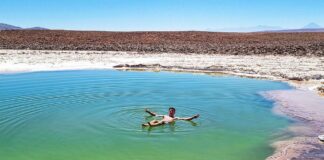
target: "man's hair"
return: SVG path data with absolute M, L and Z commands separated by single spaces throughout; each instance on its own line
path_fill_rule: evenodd
M 173 109 L 171 110 L 177 110 L 173 107 L 169 107 L 169 110 Z

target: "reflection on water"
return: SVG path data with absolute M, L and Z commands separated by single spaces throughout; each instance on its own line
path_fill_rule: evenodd
M 69 71 L 29 73 L 6 75 L 0 75 L 0 159 L 9 160 L 33 160 L 56 159 L 64 160 L 75 159 L 81 160 L 86 159 L 102 160 L 111 159 L 138 159 L 142 160 L 151 159 L 164 159 L 172 153 L 174 159 L 180 160 L 241 159 L 257 160 L 266 158 L 272 151 L 268 144 L 274 134 L 279 132 L 289 124 L 288 120 L 271 114 L 271 103 L 258 94 L 262 91 L 289 88 L 285 83 L 266 81 L 234 77 L 201 75 L 184 73 L 156 72 L 127 72 L 104 70 L 89 71 Z M 200 113 L 200 117 L 192 122 L 181 121 L 154 128 L 142 128 L 141 124 L 153 119 L 144 112 L 145 107 L 160 114 L 166 114 L 169 106 L 174 106 L 177 110 L 176 117 L 185 117 Z

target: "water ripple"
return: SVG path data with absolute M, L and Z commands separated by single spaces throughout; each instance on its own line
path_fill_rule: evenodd
M 104 133 L 111 130 L 120 131 L 124 133 L 149 132 L 160 134 L 169 133 L 167 130 L 173 133 L 180 133 L 184 134 L 203 129 L 209 129 L 216 126 L 221 127 L 223 122 L 229 118 L 220 115 L 215 111 L 224 107 L 214 104 L 226 102 L 229 107 L 232 100 L 243 104 L 251 101 L 257 104 L 262 102 L 256 93 L 244 90 L 239 88 L 242 84 L 236 82 L 240 80 L 233 78 L 224 78 L 219 80 L 220 82 L 209 76 L 194 76 L 187 74 L 169 74 L 164 79 L 159 78 L 161 74 L 144 73 L 139 74 L 135 73 L 113 72 L 113 77 L 110 72 L 95 72 L 100 74 L 94 74 L 90 71 L 86 71 L 79 75 L 80 72 L 57 72 L 11 75 L 7 77 L 2 77 L 0 84 L 0 132 L 13 133 L 17 129 L 22 128 L 30 121 L 36 120 L 42 121 L 41 116 L 49 117 L 57 112 L 67 117 L 72 116 L 69 120 L 74 119 L 76 124 L 78 120 L 84 120 L 84 123 L 76 125 L 88 129 L 97 133 Z M 151 120 L 143 110 L 147 107 L 160 114 L 166 114 L 169 105 L 174 105 L 177 109 L 177 116 L 191 116 L 198 113 L 202 116 L 194 122 L 196 123 L 181 122 L 179 121 L 172 125 L 168 125 L 151 130 L 141 127 L 141 124 Z M 245 87 L 251 90 L 257 90 L 258 85 L 247 80 L 243 80 Z M 237 92 L 227 92 L 234 89 Z

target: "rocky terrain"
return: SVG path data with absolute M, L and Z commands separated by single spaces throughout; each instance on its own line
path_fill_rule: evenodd
M 108 51 L 130 51 L 152 53 L 185 53 L 208 54 L 243 55 L 283 55 L 306 56 L 324 56 L 324 33 L 313 33 L 309 32 L 303 33 L 227 33 L 205 32 L 106 32 L 84 31 L 60 31 L 46 30 L 42 31 L 28 30 L 16 30 L 14 31 L 0 31 L 0 49 L 19 49 L 42 50 L 85 50 Z

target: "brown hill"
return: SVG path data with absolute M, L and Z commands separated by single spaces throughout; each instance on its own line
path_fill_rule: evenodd
M 14 31 L 0 31 L 0 49 L 23 49 L 46 50 L 88 50 L 111 51 L 127 51 L 150 52 L 168 52 L 191 53 L 226 54 L 256 54 L 267 55 L 271 54 L 276 55 L 297 55 L 302 56 L 309 55 L 324 56 L 324 33 L 236 33 L 195 32 L 104 32 L 82 31 L 59 31 L 47 30 L 43 31 L 25 30 L 18 30 Z

